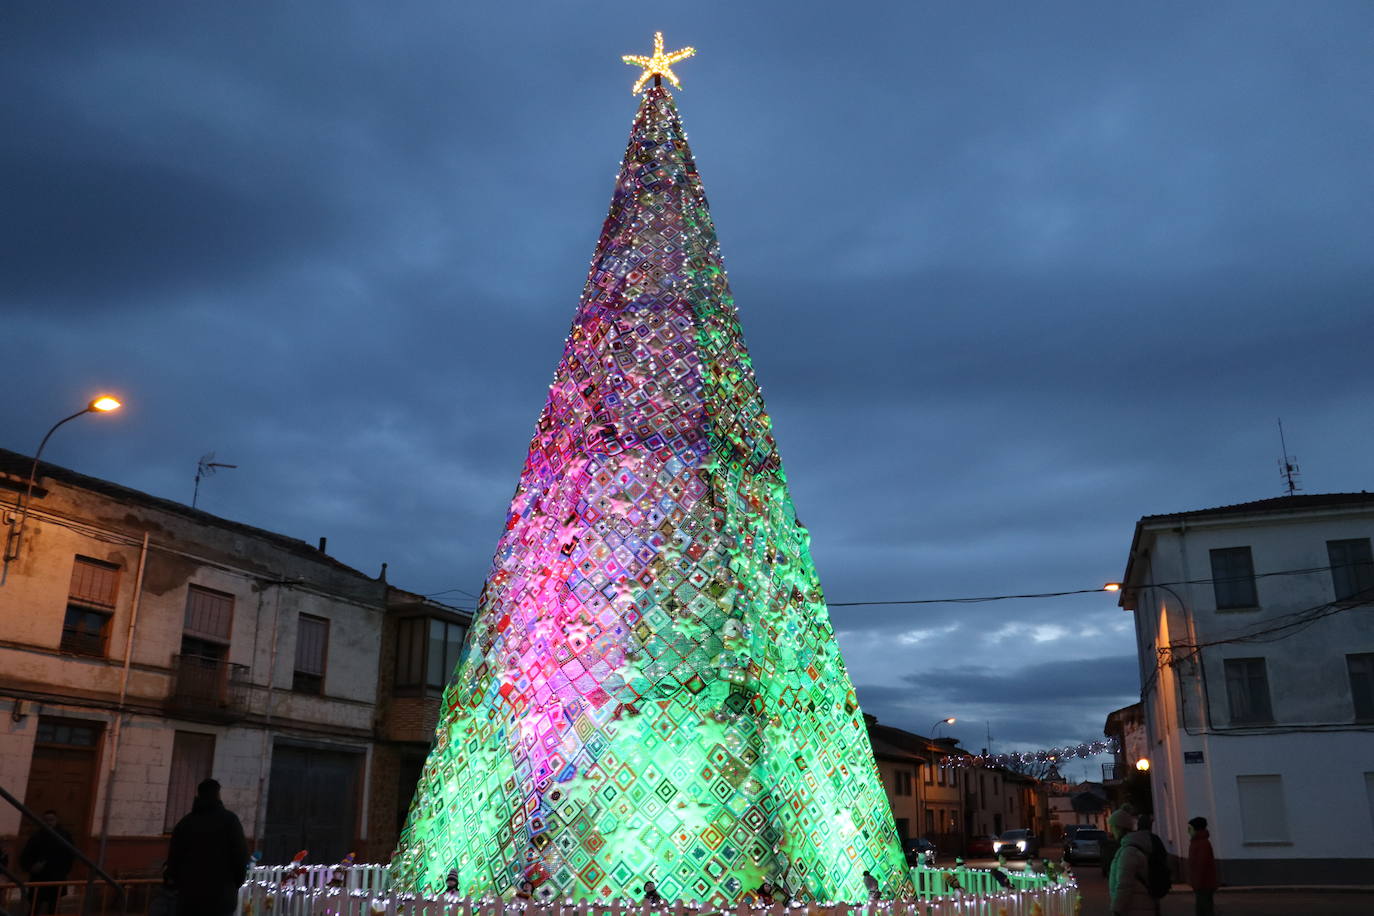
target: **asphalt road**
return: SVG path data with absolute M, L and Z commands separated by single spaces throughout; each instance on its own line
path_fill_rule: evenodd
M 1346 892 L 1270 890 L 1223 890 L 1217 892 L 1215 911 L 1218 916 L 1372 916 L 1374 912 L 1374 892 Z M 1082 916 L 1111 916 L 1110 903 L 1106 879 L 1097 865 L 1085 863 L 1073 868 L 1083 897 Z M 1194 916 L 1194 902 L 1191 888 L 1177 886 L 1161 902 L 1161 916 Z M 966 863 L 972 867 L 993 867 L 995 860 L 972 859 Z M 1008 862 L 1009 868 L 1018 870 L 1024 867 L 1024 862 Z M 1057 856 L 1058 850 L 1045 849 L 1046 854 Z

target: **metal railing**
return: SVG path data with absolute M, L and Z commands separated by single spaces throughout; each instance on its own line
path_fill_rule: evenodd
M 249 667 L 245 665 L 230 663 L 222 659 L 205 656 L 188 654 L 173 656 L 173 686 L 166 703 L 170 708 L 212 712 L 233 716 L 246 711 Z
M 916 892 L 910 897 L 866 903 L 820 903 L 756 906 L 746 902 L 724 908 L 687 900 L 653 906 L 630 900 L 595 900 L 511 901 L 390 893 L 388 867 L 366 863 L 345 868 L 329 865 L 298 867 L 289 865 L 255 867 L 239 894 L 239 912 L 271 913 L 275 916 L 314 916 L 328 913 L 340 916 L 603 916 L 841 916 L 1034 916 L 1074 916 L 1078 887 L 1070 877 L 1057 880 L 1039 872 L 1006 870 L 1003 874 L 1010 886 L 1001 886 L 991 869 L 914 867 L 909 871 Z
M 45 898 L 52 900 L 58 914 L 79 913 L 88 916 L 134 916 L 154 912 L 154 901 L 166 892 L 161 879 L 119 879 L 114 886 L 72 880 L 16 883 L 0 883 L 0 916 L 29 916 L 47 912 Z
M 542 902 L 460 898 L 453 896 L 427 898 L 410 895 L 379 897 L 360 892 L 349 893 L 337 888 L 322 890 L 283 888 L 264 884 L 248 886 L 240 898 L 240 912 L 270 913 L 276 916 L 485 916 L 1076 916 L 1079 897 L 1076 886 L 1062 886 L 1027 892 L 1004 891 L 997 894 L 951 896 L 922 901 L 910 899 L 856 903 L 777 903 L 768 907 L 745 903 L 725 907 L 685 900 L 655 905 L 632 900 L 560 901 Z
M 77 848 L 63 835 L 49 826 L 34 812 L 1 786 L 0 798 L 19 811 L 22 817 L 34 823 L 38 830 L 45 831 L 75 858 L 85 864 L 89 870 L 79 912 L 90 915 L 93 896 L 91 892 L 97 878 L 112 891 L 123 906 L 125 895 L 120 885 L 95 862 Z M 36 890 L 49 885 L 67 886 L 76 883 L 71 881 L 51 882 L 25 882 L 6 868 L 4 874 L 13 883 L 4 886 L 23 892 L 26 899 L 37 901 Z M 29 893 L 31 889 L 36 893 Z

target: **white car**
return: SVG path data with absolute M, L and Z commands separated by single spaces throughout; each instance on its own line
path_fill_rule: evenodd
M 1075 830 L 1070 840 L 1066 842 L 1063 855 L 1065 860 L 1071 863 L 1100 861 L 1101 856 L 1101 842 L 1109 837 L 1104 831 L 1093 828 Z

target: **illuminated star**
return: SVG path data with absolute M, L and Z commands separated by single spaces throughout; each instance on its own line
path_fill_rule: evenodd
M 654 52 L 652 56 L 625 55 L 621 58 L 627 64 L 645 68 L 643 72 L 632 88 L 632 93 L 638 94 L 651 77 L 658 76 L 665 77 L 676 88 L 680 88 L 680 83 L 670 66 L 695 54 L 695 48 L 686 47 L 665 55 L 663 36 L 661 32 L 656 32 L 654 38 Z

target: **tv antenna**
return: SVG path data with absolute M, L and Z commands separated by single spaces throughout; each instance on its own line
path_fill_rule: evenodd
M 193 496 L 192 509 L 197 506 L 199 486 L 202 478 L 213 475 L 219 468 L 237 469 L 238 465 L 218 462 L 214 461 L 215 455 L 212 451 L 204 455 L 198 460 Z
M 1281 418 L 1278 418 L 1278 426 L 1283 456 L 1279 461 L 1281 476 L 1284 479 L 1287 495 L 1291 496 L 1301 489 L 1299 481 L 1300 475 L 1300 469 L 1296 462 L 1296 456 L 1292 456 L 1287 453 L 1286 443 Z

